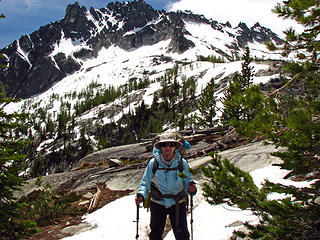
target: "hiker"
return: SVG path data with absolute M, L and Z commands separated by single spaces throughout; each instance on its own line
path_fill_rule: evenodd
M 156 140 L 153 152 L 154 158 L 150 160 L 146 168 L 139 187 L 135 200 L 137 205 L 141 203 L 149 200 L 148 196 L 150 196 L 150 204 L 151 218 L 150 225 L 151 231 L 149 236 L 150 240 L 162 240 L 162 235 L 166 224 L 167 214 L 169 216 L 176 240 L 190 240 L 190 235 L 187 226 L 186 214 L 187 210 L 186 201 L 187 194 L 193 195 L 196 194 L 197 190 L 191 174 L 188 169 L 188 162 L 182 157 L 178 149 L 183 146 L 181 139 L 177 133 L 162 133 L 155 138 Z

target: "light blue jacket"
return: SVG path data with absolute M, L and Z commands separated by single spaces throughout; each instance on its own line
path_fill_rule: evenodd
M 160 149 L 154 148 L 153 152 L 154 158 L 150 160 L 146 168 L 143 176 L 141 180 L 138 191 L 146 200 L 152 183 L 160 190 L 162 194 L 171 194 L 175 195 L 180 193 L 183 189 L 186 193 L 190 182 L 193 182 L 191 174 L 188 169 L 188 164 L 186 160 L 181 157 L 178 150 L 175 151 L 175 157 L 170 161 L 170 165 L 167 165 L 163 159 Z M 150 200 L 165 206 L 167 208 L 171 207 L 177 202 L 172 198 L 164 198 L 162 201 Z M 159 169 L 160 168 L 169 168 L 167 169 L 178 167 L 180 159 L 182 160 L 183 166 L 183 172 L 186 177 L 182 178 L 178 176 L 180 170 L 172 170 L 168 171 Z M 154 175 L 152 169 L 153 169 L 154 161 L 158 161 L 159 164 L 158 169 Z

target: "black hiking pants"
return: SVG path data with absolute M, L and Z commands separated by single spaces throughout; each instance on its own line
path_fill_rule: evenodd
M 169 208 L 166 208 L 162 205 L 160 205 L 151 201 L 150 206 L 151 216 L 151 220 L 150 224 L 151 232 L 149 236 L 150 240 L 162 240 L 162 234 L 164 230 L 166 222 L 167 215 L 169 215 L 170 220 L 176 240 L 189 240 L 190 238 L 189 232 L 187 227 L 186 210 L 186 206 L 185 202 L 180 203 L 179 205 L 178 218 L 178 222 L 176 222 L 176 204 Z M 178 223 L 178 227 L 177 228 L 176 223 Z

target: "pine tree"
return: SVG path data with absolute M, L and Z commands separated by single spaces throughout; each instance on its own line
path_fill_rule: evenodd
M 248 46 L 247 46 L 245 50 L 243 57 L 242 55 L 243 64 L 242 62 L 241 76 L 239 79 L 239 80 L 241 83 L 241 90 L 242 92 L 247 88 L 251 86 L 253 82 L 253 78 L 254 74 L 253 67 L 251 66 L 250 65 L 252 61 L 252 59 L 250 55 L 250 50 Z
M 2 106 L 0 110 L 0 134 L 1 138 L 0 145 L 0 216 L 0 238 L 18 239 L 22 235 L 27 234 L 29 226 L 30 227 L 34 225 L 30 222 L 25 222 L 19 219 L 19 206 L 13 193 L 18 190 L 24 183 L 24 179 L 18 176 L 18 173 L 21 169 L 23 161 L 25 158 L 24 150 L 28 142 L 20 138 L 16 138 L 19 136 L 13 133 L 18 128 L 22 127 L 25 119 L 25 114 L 9 114 L 4 111 L 3 107 L 7 104 L 15 100 L 5 97 L 5 88 L 1 88 L 0 97 L 0 105 Z
M 234 77 L 233 78 L 225 92 L 222 101 L 224 107 L 222 115 L 221 120 L 224 124 L 228 124 L 232 119 L 239 120 L 240 120 L 241 116 L 241 100 L 242 96 L 241 89 L 241 84 L 239 80 L 238 80 L 240 77 L 239 73 L 235 73 Z
M 315 203 L 318 196 L 313 189 L 297 189 L 291 186 L 288 187 L 266 181 L 261 189 L 258 189 L 249 173 L 243 171 L 233 165 L 226 159 L 222 159 L 220 155 L 216 154 L 210 154 L 213 159 L 210 166 L 202 168 L 203 174 L 211 180 L 203 185 L 204 195 L 209 203 L 214 205 L 223 203 L 232 206 L 237 205 L 240 209 L 251 210 L 255 215 L 259 217 L 259 223 L 255 225 L 250 224 L 246 221 L 245 225 L 249 230 L 248 234 L 240 231 L 234 233 L 238 236 L 250 239 L 279 239 L 283 240 L 298 239 L 319 239 L 319 218 L 320 210 L 319 203 Z M 283 194 L 288 194 L 286 198 L 279 200 L 269 200 L 267 196 L 275 192 Z
M 262 107 L 263 97 L 259 90 L 259 86 L 253 85 L 253 80 L 254 72 L 253 67 L 249 66 L 253 59 L 250 56 L 250 51 L 247 46 L 242 59 L 243 60 L 241 74 L 237 72 L 234 76 L 227 89 L 222 100 L 224 107 L 221 119 L 223 123 L 231 125 L 237 125 L 239 129 L 242 128 L 242 125 L 246 125 L 256 115 L 258 110 L 260 111 Z
M 256 88 L 253 92 L 260 102 L 254 106 L 254 102 L 246 102 L 255 98 L 245 98 L 246 92 L 242 94 L 244 98 L 242 103 L 251 106 L 253 114 L 248 119 L 240 118 L 236 120 L 228 121 L 242 136 L 250 138 L 259 136 L 269 140 L 277 146 L 285 147 L 286 151 L 273 154 L 283 159 L 282 167 L 291 171 L 291 175 L 315 181 L 310 187 L 299 188 L 272 183 L 266 181 L 260 190 L 254 187 L 252 179 L 227 161 L 215 157 L 212 162 L 213 167 L 203 168 L 204 174 L 210 178 L 211 182 L 205 185 L 205 195 L 212 204 L 226 203 L 232 205 L 236 204 L 242 209 L 249 209 L 260 218 L 260 222 L 255 225 L 246 223 L 249 233 L 237 232 L 238 236 L 254 239 L 320 239 L 320 206 L 319 202 L 320 190 L 319 172 L 320 162 L 319 154 L 320 144 L 320 106 L 319 55 L 320 45 L 317 38 L 320 32 L 319 25 L 319 1 L 313 0 L 288 0 L 276 6 L 274 11 L 285 18 L 291 18 L 304 25 L 305 29 L 302 33 L 297 34 L 293 29 L 287 31 L 282 50 L 284 56 L 295 55 L 297 60 L 286 63 L 287 83 L 281 88 L 264 96 Z M 266 196 L 274 192 L 284 194 L 286 198 L 278 200 L 269 200 Z M 291 86 L 298 87 L 302 94 L 294 97 L 290 92 Z M 277 49 L 273 43 L 268 43 L 269 49 Z M 247 88 L 251 91 L 251 87 Z
M 17 101 L 6 97 L 5 88 L 1 86 L 0 91 L 0 170 L 0 238 L 18 239 L 22 236 L 32 232 L 32 226 L 35 226 L 33 222 L 20 220 L 18 211 L 20 207 L 15 198 L 13 192 L 19 189 L 24 183 L 24 179 L 18 176 L 18 173 L 21 169 L 22 163 L 25 158 L 23 151 L 26 146 L 27 142 L 20 139 L 18 128 L 22 129 L 24 125 L 21 123 L 26 118 L 25 114 L 7 114 L 4 110 L 4 108 L 8 103 Z M 4 69 L 8 66 L 5 64 L 1 64 L 0 68 Z M 0 52 L 0 58 L 5 58 L 5 56 Z M 0 19 L 5 17 L 2 13 Z
M 217 123 L 218 120 L 214 117 L 216 117 L 216 99 L 215 94 L 216 88 L 213 77 L 204 89 L 203 89 L 199 99 L 197 103 L 198 109 L 201 115 L 198 117 L 199 125 L 205 127 L 214 127 Z

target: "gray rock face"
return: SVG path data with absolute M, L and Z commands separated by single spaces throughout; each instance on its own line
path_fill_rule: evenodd
M 252 143 L 242 146 L 227 150 L 220 153 L 223 158 L 226 158 L 242 170 L 248 172 L 274 164 L 278 164 L 281 163 L 280 159 L 276 157 L 269 155 L 273 152 L 281 151 L 284 149 L 278 149 L 273 145 L 266 145 L 262 142 L 258 142 L 256 143 Z
M 152 144 L 150 143 L 138 143 L 136 144 L 126 145 L 122 146 L 118 146 L 104 149 L 93 153 L 86 156 L 79 161 L 75 163 L 74 162 L 73 168 L 81 167 L 80 166 L 82 161 L 83 162 L 87 162 L 93 164 L 101 162 L 110 160 L 111 159 L 123 159 L 121 160 L 133 159 L 137 160 L 142 159 L 150 159 L 152 156 L 151 150 L 152 148 Z
M 261 26 L 259 25 L 261 24 L 257 23 L 252 27 L 249 29 L 246 25 L 245 23 L 239 23 L 237 29 L 240 34 L 238 37 L 237 35 L 238 45 L 241 49 L 242 48 L 246 47 L 247 43 L 255 41 L 263 43 L 271 39 L 272 39 L 278 44 L 282 43 L 281 42 L 281 41 L 277 36 L 276 34 L 271 31 L 271 30 Z
M 102 167 L 99 167 L 91 169 L 84 169 L 76 171 L 54 174 L 42 177 L 42 182 L 51 184 L 54 189 L 86 190 L 85 189 L 95 188 L 97 183 L 105 183 L 111 190 L 124 190 L 131 189 L 136 190 L 139 184 L 145 168 L 145 165 L 141 164 L 140 167 L 132 169 L 128 168 L 121 171 L 110 171 Z M 281 151 L 281 149 L 277 149 L 272 145 L 265 145 L 261 142 L 257 142 L 244 145 L 220 152 L 223 157 L 227 158 L 238 167 L 245 171 L 250 171 L 274 164 L 280 163 L 279 158 L 270 155 L 272 152 Z M 200 165 L 208 163 L 212 158 L 208 156 L 201 156 L 199 157 L 191 158 L 187 159 L 191 168 L 197 169 Z M 35 184 L 36 179 L 32 179 L 23 187 L 23 191 L 17 193 L 17 197 L 30 193 L 38 187 Z M 98 158 L 102 156 L 106 156 L 106 152 L 103 153 L 92 155 L 91 158 Z M 200 174 L 195 177 L 200 183 L 204 180 Z M 115 151 L 111 151 L 107 156 L 113 156 L 112 152 L 116 155 Z M 125 147 L 121 149 L 125 152 Z
M 67 58 L 64 53 L 59 53 L 53 57 L 58 66 L 60 70 L 67 74 L 70 74 L 74 72 L 75 71 L 80 69 L 81 65 L 75 61 L 72 57 L 69 57 Z
M 113 44 L 125 50 L 135 49 L 145 45 L 151 45 L 167 39 L 171 39 L 168 51 L 182 53 L 196 45 L 185 37 L 189 34 L 185 28 L 185 21 L 208 24 L 215 30 L 224 31 L 224 27 L 231 27 L 229 23 L 223 24 L 207 19 L 200 15 L 193 14 L 189 12 L 168 12 L 156 10 L 142 0 L 137 1 L 109 3 L 106 8 L 97 9 L 80 7 L 77 2 L 67 7 L 65 16 L 62 20 L 51 23 L 28 35 L 23 36 L 5 48 L 0 51 L 7 57 L 0 60 L 0 64 L 8 64 L 9 68 L 0 70 L 0 84 L 6 87 L 7 95 L 25 99 L 48 90 L 54 83 L 79 70 L 83 61 L 87 58 L 96 57 L 102 47 L 107 48 Z M 249 42 L 256 41 L 262 43 L 269 39 L 280 42 L 279 38 L 267 28 L 261 27 L 258 23 L 250 29 L 243 23 L 237 27 L 239 35 L 235 38 L 235 42 L 229 47 L 237 51 L 244 47 Z M 62 38 L 69 39 L 76 45 L 80 42 L 88 46 L 66 57 L 63 53 L 51 55 L 56 45 L 60 43 Z

